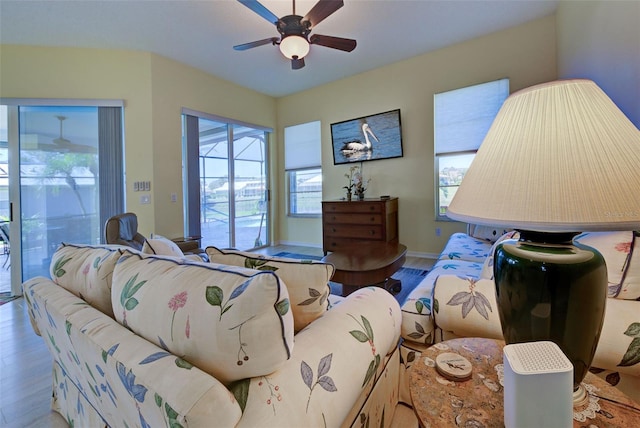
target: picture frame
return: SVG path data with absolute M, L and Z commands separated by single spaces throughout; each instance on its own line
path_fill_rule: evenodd
M 334 165 L 402 157 L 403 151 L 400 108 L 385 112 L 331 124 L 331 132 L 333 151 Z

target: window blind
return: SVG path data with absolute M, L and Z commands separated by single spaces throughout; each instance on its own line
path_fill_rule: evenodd
M 434 129 L 435 151 L 436 155 L 455 152 L 474 151 L 479 148 L 502 104 L 509 94 L 509 79 L 504 78 L 499 80 L 458 89 L 434 95 Z
M 285 127 L 284 134 L 285 156 L 285 171 L 314 167 L 321 166 L 321 121 L 315 121 L 293 126 Z

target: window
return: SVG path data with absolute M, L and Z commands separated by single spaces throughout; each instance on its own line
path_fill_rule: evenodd
M 321 132 L 319 120 L 285 128 L 284 138 L 285 142 L 285 169 L 287 173 L 288 191 L 288 216 L 321 216 L 322 186 L 321 154 L 320 150 Z
M 502 79 L 495 81 L 462 88 L 434 95 L 434 128 L 436 187 L 435 197 L 436 207 L 436 220 L 449 220 L 446 216 L 446 211 L 475 155 L 505 99 L 509 94 L 509 79 Z

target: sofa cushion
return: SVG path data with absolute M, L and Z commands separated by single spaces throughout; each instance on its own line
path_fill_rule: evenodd
M 461 260 L 478 263 L 482 264 L 488 255 L 492 244 L 487 240 L 475 238 L 463 233 L 455 233 L 452 234 L 440 255 L 439 260 L 453 260 L 451 261 Z
M 433 289 L 434 309 L 438 327 L 459 337 L 485 337 L 499 339 L 503 338 L 502 330 L 496 302 L 495 286 L 493 281 L 484 279 L 477 280 L 472 278 L 452 275 L 441 275 L 437 279 Z
M 254 253 L 231 250 L 223 250 L 210 246 L 205 249 L 211 262 L 257 269 L 273 271 L 287 286 L 294 318 L 295 332 L 299 331 L 319 317 L 328 309 L 330 289 L 329 282 L 334 272 L 333 265 L 319 261 L 294 259 L 269 256 Z
M 237 380 L 271 373 L 289 359 L 293 345 L 293 317 L 290 310 L 289 298 L 285 284 L 274 273 L 217 264 L 194 263 L 178 258 L 125 253 L 118 262 L 113 276 L 112 299 L 116 320 L 150 341 L 209 373 L 225 384 Z
M 117 261 L 121 255 L 121 251 L 128 247 L 113 245 L 92 246 L 62 243 L 53 255 L 50 266 L 50 276 L 54 282 L 82 299 L 92 306 L 111 317 L 115 316 L 112 309 L 111 297 L 112 276 Z
M 142 252 L 146 254 L 164 255 L 176 257 L 182 257 L 185 255 L 175 242 L 163 237 L 157 237 L 146 239 L 144 244 L 142 248 Z
M 640 298 L 640 259 L 637 232 L 627 231 L 617 231 L 613 232 L 586 232 L 576 237 L 575 242 L 590 246 L 598 250 L 604 258 L 607 266 L 608 280 L 608 296 L 614 298 L 636 300 Z

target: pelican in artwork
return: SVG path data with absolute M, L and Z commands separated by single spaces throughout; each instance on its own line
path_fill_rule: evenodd
M 364 135 L 365 143 L 363 143 L 358 139 L 344 143 L 343 147 L 341 148 L 341 152 L 345 155 L 354 154 L 354 153 L 370 151 L 372 150 L 372 144 L 369 138 L 369 134 L 376 142 L 380 142 L 376 136 L 371 129 L 369 125 L 366 121 L 363 121 L 361 128 L 363 135 Z

